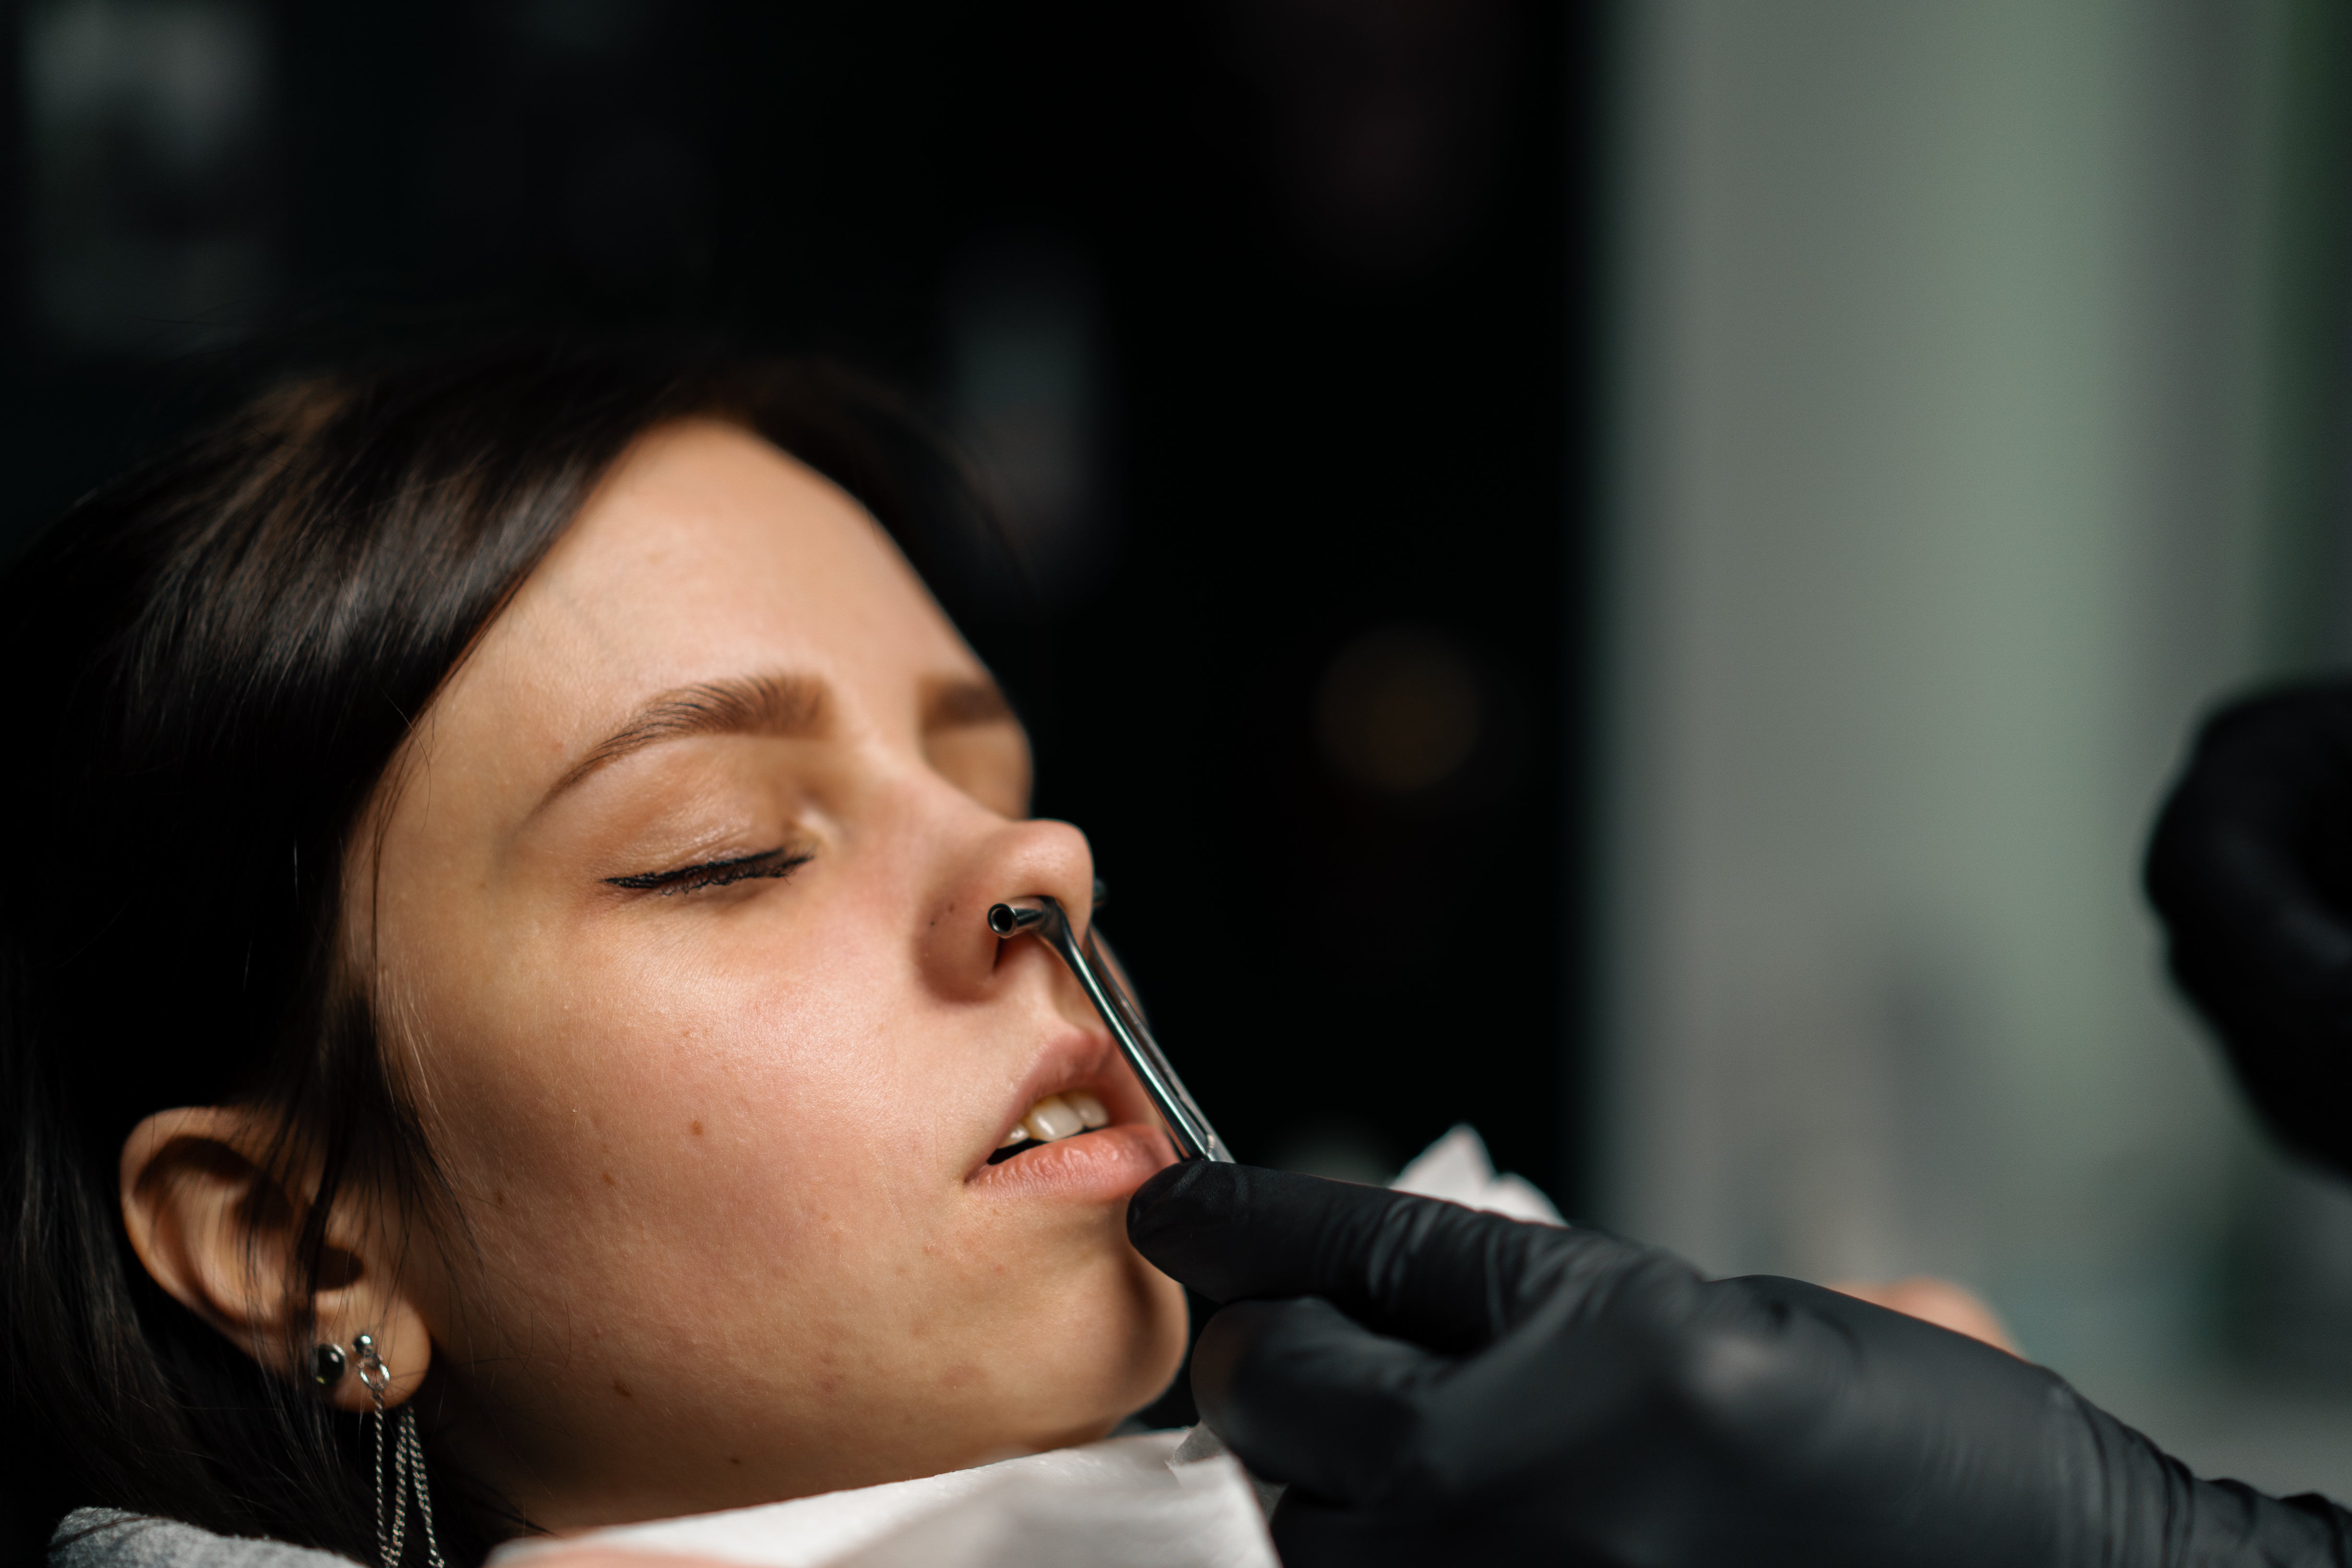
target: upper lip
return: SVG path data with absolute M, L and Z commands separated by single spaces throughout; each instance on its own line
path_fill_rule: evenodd
M 1066 1029 L 1055 1035 L 1023 1077 L 989 1143 L 972 1168 L 979 1171 L 1036 1102 L 1049 1096 L 1081 1089 L 1092 1091 L 1103 1100 L 1114 1124 L 1139 1120 L 1139 1093 L 1113 1042 L 1108 1036 Z

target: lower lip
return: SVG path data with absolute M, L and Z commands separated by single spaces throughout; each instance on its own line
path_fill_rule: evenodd
M 1046 1197 L 1086 1203 L 1111 1202 L 1128 1197 L 1152 1174 L 1174 1162 L 1174 1154 L 1164 1134 L 1155 1127 L 1131 1123 L 1112 1126 L 1051 1142 L 1000 1163 L 983 1166 L 970 1178 L 970 1184 L 993 1194 Z

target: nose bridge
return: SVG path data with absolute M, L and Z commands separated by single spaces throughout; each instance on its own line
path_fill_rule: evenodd
M 1045 895 L 1059 900 L 1081 931 L 1092 915 L 1094 872 L 1090 844 L 1074 824 L 1052 819 L 1008 820 L 949 785 L 936 790 L 918 784 L 900 807 L 927 819 L 916 836 L 930 847 L 913 889 L 922 907 L 915 927 L 922 952 L 921 966 L 933 984 L 949 994 L 977 996 L 1005 984 L 1006 973 L 1037 963 L 1055 974 L 1055 989 L 1066 988 L 1058 960 L 1038 943 L 1003 944 L 987 925 L 987 910 L 1000 902 Z M 1088 1017 L 1079 998 L 1075 1016 Z

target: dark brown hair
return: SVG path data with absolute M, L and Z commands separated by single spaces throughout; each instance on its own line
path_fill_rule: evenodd
M 746 425 L 839 483 L 884 521 L 932 584 L 969 579 L 992 534 L 955 466 L 897 401 L 822 363 L 755 360 L 706 345 L 536 340 L 488 343 L 299 376 L 80 504 L 34 542 L 0 581 L 0 650 L 19 700 L 0 784 L 14 840 L 0 881 L 0 1560 L 37 1560 L 45 1535 L 71 1507 L 100 1504 L 373 1558 L 373 1495 L 358 1423 L 271 1373 L 156 1289 L 130 1251 L 119 1215 L 118 1161 L 126 1134 L 148 1113 L 176 1105 L 257 1102 L 282 1113 L 280 1156 L 320 1171 L 292 1294 L 303 1312 L 318 1287 L 325 1214 L 339 1191 L 374 1182 L 415 1213 L 437 1190 L 431 1155 L 388 1072 L 370 998 L 338 960 L 343 862 L 362 812 L 420 712 L 635 437 L 667 419 L 710 414 Z M 446 1548 L 472 1558 L 503 1531 L 495 1502 L 436 1469 Z

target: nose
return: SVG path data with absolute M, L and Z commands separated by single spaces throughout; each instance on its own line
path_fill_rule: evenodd
M 1076 930 L 1085 931 L 1093 914 L 1095 879 L 1091 849 L 1083 833 L 1071 824 L 1048 819 L 1001 824 L 970 849 L 946 879 L 926 931 L 927 963 L 932 983 L 949 993 L 975 999 L 1037 980 L 1021 978 L 1034 966 L 1049 978 L 1058 1009 L 1073 1022 L 1094 1022 L 1094 1014 L 1059 961 L 1042 944 L 1026 941 L 1003 941 L 989 928 L 988 912 L 993 905 L 1047 896 L 1062 904 Z

